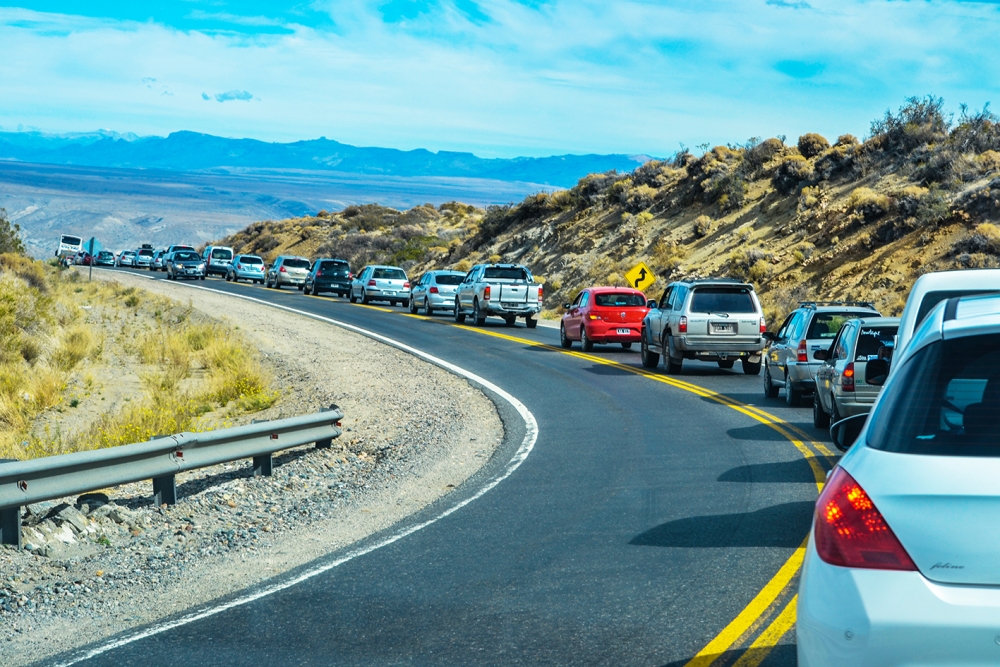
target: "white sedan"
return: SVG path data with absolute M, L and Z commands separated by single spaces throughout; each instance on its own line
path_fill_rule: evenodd
M 836 444 L 848 446 L 856 433 L 856 443 L 834 469 L 818 501 L 799 589 L 797 630 L 799 666 L 805 667 L 919 665 L 1000 665 L 1000 296 L 952 298 L 938 305 L 922 323 L 902 355 L 869 419 L 857 434 L 864 415 L 841 421 L 832 428 Z M 878 383 L 888 371 L 885 362 L 869 361 L 865 372 Z

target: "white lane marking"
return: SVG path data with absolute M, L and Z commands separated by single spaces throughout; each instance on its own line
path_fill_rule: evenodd
M 217 614 L 235 607 L 241 606 L 296 585 L 354 559 L 386 546 L 437 522 L 476 500 L 491 490 L 512 474 L 523 462 L 534 447 L 538 434 L 536 419 L 527 407 L 512 395 L 489 381 L 467 370 L 392 339 L 359 327 L 314 314 L 247 296 L 195 285 L 189 285 L 193 288 L 244 299 L 316 319 L 366 336 L 405 351 L 446 369 L 455 374 L 482 385 L 508 402 L 519 414 L 525 423 L 526 432 L 521 444 L 500 475 L 491 480 L 473 495 L 424 522 L 409 527 L 392 534 L 375 544 L 349 552 L 337 560 L 309 570 L 291 580 L 265 588 L 255 593 L 238 598 L 230 602 L 184 616 L 172 621 L 154 626 L 134 635 L 105 644 L 67 662 L 58 663 L 58 667 L 68 667 L 129 644 Z

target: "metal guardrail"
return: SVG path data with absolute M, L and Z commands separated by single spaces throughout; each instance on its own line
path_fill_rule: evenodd
M 176 504 L 175 475 L 179 473 L 246 458 L 252 458 L 254 476 L 270 476 L 272 471 L 272 454 L 288 448 L 314 443 L 318 449 L 331 447 L 332 439 L 341 436 L 340 420 L 345 416 L 339 407 L 335 405 L 318 413 L 206 432 L 180 434 L 155 438 L 147 442 L 23 461 L 0 462 L 0 543 L 21 546 L 21 506 L 86 492 L 151 479 L 153 484 L 154 504 Z

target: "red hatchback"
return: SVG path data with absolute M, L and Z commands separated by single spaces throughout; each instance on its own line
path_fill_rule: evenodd
M 591 351 L 594 344 L 609 344 L 618 343 L 626 349 L 641 341 L 641 323 L 648 310 L 645 296 L 641 291 L 625 287 L 590 287 L 581 291 L 572 304 L 566 304 L 560 327 L 561 347 L 569 349 L 577 339 L 585 351 Z

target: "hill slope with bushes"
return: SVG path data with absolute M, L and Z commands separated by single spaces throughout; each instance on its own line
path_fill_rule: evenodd
M 933 269 L 1000 267 L 1000 120 L 986 108 L 974 113 L 963 107 L 957 119 L 945 114 L 941 98 L 913 98 L 872 123 L 869 137 L 864 142 L 846 133 L 832 142 L 817 134 L 805 134 L 792 144 L 782 137 L 711 148 L 698 157 L 684 150 L 668 161 L 650 161 L 629 173 L 610 172 L 585 176 L 572 189 L 534 195 L 516 204 L 478 209 L 458 203 L 419 206 L 404 212 L 372 204 L 302 219 L 257 223 L 221 242 L 241 252 L 258 252 L 270 258 L 285 253 L 346 257 L 355 268 L 373 261 L 401 264 L 413 274 L 430 268 L 465 267 L 480 261 L 523 262 L 546 281 L 546 308 L 553 315 L 585 285 L 623 283 L 623 274 L 638 261 L 645 261 L 659 276 L 650 292 L 657 296 L 671 279 L 695 276 L 732 276 L 754 282 L 763 298 L 772 324 L 800 299 L 849 299 L 874 301 L 886 314 L 899 314 L 913 279 Z

